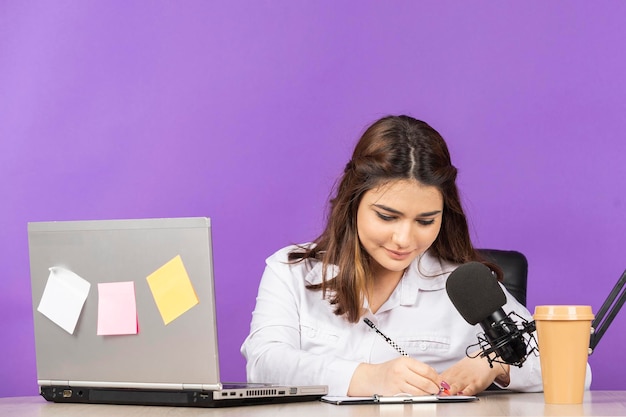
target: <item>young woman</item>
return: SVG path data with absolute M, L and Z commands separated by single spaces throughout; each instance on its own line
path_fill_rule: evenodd
M 408 394 L 421 395 L 439 393 L 443 386 L 453 394 L 474 395 L 494 383 L 512 390 L 541 391 L 540 359 L 532 354 L 520 368 L 497 364 L 490 368 L 486 358 L 466 356 L 466 347 L 476 344 L 480 326 L 470 326 L 454 308 L 445 291 L 445 283 L 449 273 L 462 263 L 482 260 L 471 243 L 467 223 L 455 182 L 457 174 L 443 138 L 426 123 L 407 116 L 389 116 L 379 120 L 367 129 L 357 144 L 330 205 L 330 212 L 325 230 L 314 242 L 285 248 L 268 258 L 260 286 L 249 335 L 242 346 L 242 354 L 246 357 L 248 380 L 252 382 L 269 381 L 286 384 L 323 384 L 329 386 L 329 394 L 357 396 Z M 506 312 L 512 311 L 531 321 L 530 313 L 505 290 L 507 297 Z M 409 355 L 402 356 L 363 320 L 368 320 Z M 493 265 L 489 265 L 500 278 L 502 272 Z

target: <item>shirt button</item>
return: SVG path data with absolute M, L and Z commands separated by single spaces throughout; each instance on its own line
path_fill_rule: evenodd
M 419 349 L 423 351 L 425 351 L 427 348 L 427 344 L 425 342 L 421 342 L 419 345 Z

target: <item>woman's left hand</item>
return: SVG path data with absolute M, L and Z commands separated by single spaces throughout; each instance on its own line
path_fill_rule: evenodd
M 450 395 L 475 395 L 483 391 L 488 387 L 497 379 L 497 382 L 505 386 L 509 384 L 509 365 L 497 363 L 493 363 L 493 367 L 490 366 L 486 358 L 476 357 L 475 358 L 465 357 L 441 374 L 442 378 L 450 386 L 449 391 Z

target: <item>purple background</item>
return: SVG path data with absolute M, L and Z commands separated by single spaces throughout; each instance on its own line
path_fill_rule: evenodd
M 208 216 L 213 218 L 222 375 L 227 381 L 245 378 L 245 365 L 238 348 L 246 335 L 265 258 L 284 245 L 313 239 L 322 230 L 328 193 L 348 158 L 355 141 L 369 123 L 386 114 L 407 113 L 431 123 L 448 141 L 477 246 L 521 250 L 530 262 L 529 310 L 540 304 L 590 304 L 596 312 L 626 266 L 626 137 L 626 2 L 545 2 L 215 1 L 4 1 L 0 2 L 0 263 L 0 397 L 37 394 L 26 226 L 31 221 L 190 216 Z M 626 389 L 622 356 L 626 339 L 626 313 L 620 314 L 590 359 L 594 372 L 593 389 Z

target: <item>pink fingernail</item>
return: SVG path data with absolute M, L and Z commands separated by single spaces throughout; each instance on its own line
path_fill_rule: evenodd
M 441 387 L 446 390 L 449 390 L 450 388 L 449 384 L 447 382 L 443 381 L 441 383 Z

